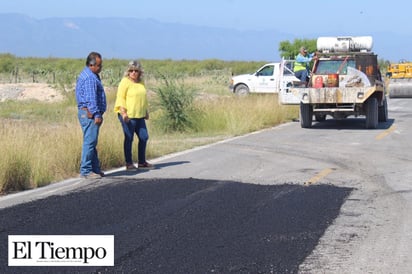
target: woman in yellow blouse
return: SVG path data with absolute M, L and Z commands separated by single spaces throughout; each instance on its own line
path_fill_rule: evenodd
M 136 170 L 138 168 L 151 168 L 154 166 L 146 161 L 146 147 L 149 136 L 145 120 L 149 119 L 147 92 L 144 84 L 142 81 L 143 69 L 139 61 L 135 60 L 129 62 L 127 70 L 118 86 L 117 95 L 114 110 L 118 115 L 118 118 L 122 126 L 124 134 L 124 153 L 127 170 Z M 138 148 L 138 165 L 137 167 L 133 164 L 132 155 L 132 145 L 134 137 L 135 133 L 139 139 Z

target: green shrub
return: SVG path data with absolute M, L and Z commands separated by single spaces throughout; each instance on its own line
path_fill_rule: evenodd
M 194 90 L 186 87 L 182 82 L 178 82 L 178 80 L 171 80 L 167 77 L 163 75 L 163 84 L 155 90 L 158 97 L 159 102 L 158 102 L 162 110 L 161 118 L 157 121 L 160 123 L 160 127 L 167 132 L 172 131 L 177 131 L 182 132 L 192 128 L 192 121 L 191 117 L 194 112 L 193 103 L 195 96 Z

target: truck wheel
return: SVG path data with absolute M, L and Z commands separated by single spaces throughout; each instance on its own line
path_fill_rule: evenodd
M 366 102 L 366 128 L 369 129 L 376 129 L 378 125 L 378 103 L 377 98 L 369 98 Z
M 318 122 L 322 122 L 326 120 L 326 114 L 315 114 L 315 120 Z
M 300 123 L 302 128 L 310 128 L 312 125 L 313 111 L 313 107 L 309 104 L 303 104 L 301 101 L 300 106 Z
M 240 95 L 247 95 L 249 94 L 249 90 L 248 86 L 247 86 L 244 84 L 239 84 L 239 85 L 235 87 L 235 94 Z
M 382 106 L 379 106 L 378 111 L 378 121 L 381 122 L 387 122 L 388 118 L 388 109 L 386 97 L 385 96 Z

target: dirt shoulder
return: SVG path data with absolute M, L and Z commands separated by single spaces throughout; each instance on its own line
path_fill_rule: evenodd
M 7 100 L 19 100 L 17 101 L 26 100 L 37 100 L 45 102 L 54 102 L 63 100 L 63 96 L 60 91 L 56 90 L 48 84 L 44 83 L 18 83 L 16 84 L 0 84 L 0 102 L 3 102 Z

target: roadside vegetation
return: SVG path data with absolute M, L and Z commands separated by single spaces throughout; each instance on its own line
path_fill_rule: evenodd
M 149 91 L 150 117 L 148 124 L 150 138 L 148 143 L 147 154 L 149 160 L 164 155 L 270 127 L 289 121 L 298 116 L 298 109 L 293 106 L 279 106 L 275 94 L 254 95 L 239 97 L 229 93 L 228 88 L 231 74 L 249 73 L 254 71 L 265 62 L 228 62 L 217 60 L 191 61 L 155 60 L 141 60 L 145 69 L 145 82 Z M 62 102 L 49 103 L 36 101 L 10 101 L 0 102 L 0 153 L 2 157 L 0 164 L 0 193 L 8 193 L 42 186 L 58 181 L 78 176 L 82 141 L 81 131 L 77 118 L 77 111 L 74 93 L 75 80 L 84 65 L 84 59 L 28 58 L 19 58 L 6 54 L 0 56 L 0 83 L 16 83 L 31 82 L 46 83 L 61 91 L 65 98 Z M 107 170 L 123 166 L 123 133 L 113 109 L 117 87 L 128 60 L 105 60 L 101 77 L 105 87 L 108 101 L 108 109 L 101 129 L 98 148 L 103 170 Z M 133 157 L 137 156 L 136 150 Z

